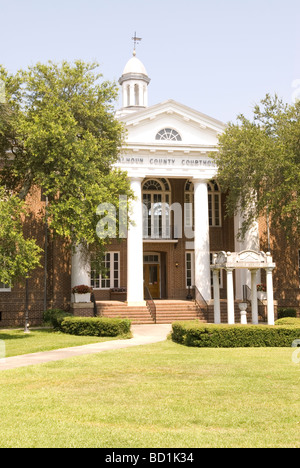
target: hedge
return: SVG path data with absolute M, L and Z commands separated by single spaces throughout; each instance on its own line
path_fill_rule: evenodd
M 278 319 L 280 319 L 286 317 L 292 317 L 296 318 L 297 314 L 297 313 L 296 309 L 292 308 L 278 308 Z
M 294 326 L 300 328 L 300 318 L 296 318 L 287 316 L 288 317 L 283 317 L 275 321 L 275 325 L 282 325 L 287 326 L 285 325 Z
M 295 339 L 300 339 L 300 327 L 290 326 L 244 325 L 231 325 L 223 324 L 219 325 L 213 324 L 204 324 L 196 320 L 192 322 L 174 322 L 172 325 L 172 340 L 183 345 L 197 347 L 231 348 L 240 347 L 290 347 Z
M 44 322 L 48 323 L 50 322 L 54 329 L 59 330 L 60 330 L 60 326 L 62 321 L 67 317 L 71 317 L 74 315 L 60 309 L 48 309 L 48 310 L 44 312 L 43 317 Z
M 131 321 L 127 319 L 106 318 L 102 317 L 67 317 L 62 320 L 60 325 L 60 329 L 62 332 L 74 335 L 89 336 L 99 336 L 114 337 L 120 335 L 126 335 L 130 333 Z

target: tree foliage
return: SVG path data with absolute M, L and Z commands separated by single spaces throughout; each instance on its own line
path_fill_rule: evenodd
M 228 191 L 227 204 L 227 211 L 230 216 L 241 210 L 245 216 L 243 225 L 242 234 L 248 229 L 254 220 L 261 216 L 270 216 L 271 222 L 275 228 L 281 227 L 285 232 L 287 238 L 299 234 L 300 222 L 300 199 L 299 195 L 300 183 L 300 101 L 293 105 L 284 104 L 277 96 L 268 95 L 254 109 L 253 120 L 249 120 L 242 115 L 238 116 L 237 123 L 229 123 L 225 132 L 219 137 L 219 153 L 213 155 L 218 167 L 218 179 L 223 190 Z
M 116 84 L 101 81 L 102 75 L 97 73 L 98 64 L 78 61 L 72 64 L 65 62 L 58 64 L 50 62 L 43 64 L 39 63 L 26 70 L 22 70 L 13 75 L 0 66 L 0 80 L 4 80 L 6 102 L 0 105 L 0 156 L 2 163 L 0 175 L 0 184 L 18 195 L 24 201 L 33 187 L 40 187 L 49 200 L 48 209 L 48 223 L 53 231 L 68 240 L 73 244 L 96 245 L 101 248 L 106 240 L 97 238 L 96 227 L 99 217 L 96 213 L 97 207 L 101 202 L 111 203 L 118 207 L 119 195 L 131 196 L 128 180 L 123 172 L 113 169 L 112 164 L 116 162 L 123 139 L 123 130 L 121 125 L 114 117 L 114 102 L 117 96 Z
M 35 268 L 39 265 L 41 250 L 36 244 L 35 239 L 25 239 L 23 234 L 22 221 L 26 215 L 24 204 L 18 197 L 13 195 L 7 196 L 3 187 L 0 187 L 0 282 L 8 284 L 15 280 L 24 279 L 28 272 Z

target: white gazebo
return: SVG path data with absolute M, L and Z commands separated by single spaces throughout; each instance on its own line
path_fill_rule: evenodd
M 252 324 L 258 324 L 257 280 L 257 271 L 260 269 L 265 269 L 266 273 L 267 297 L 267 313 L 268 325 L 274 325 L 274 312 L 273 281 L 272 274 L 276 265 L 273 261 L 270 253 L 259 252 L 251 250 L 246 250 L 239 252 L 221 252 L 214 254 L 213 261 L 211 268 L 213 272 L 214 304 L 214 323 L 221 323 L 220 304 L 219 275 L 222 268 L 226 271 L 227 279 L 227 315 L 229 324 L 234 324 L 234 300 L 233 277 L 233 270 L 242 268 L 247 269 L 251 272 L 251 289 L 252 293 L 251 297 L 252 319 Z

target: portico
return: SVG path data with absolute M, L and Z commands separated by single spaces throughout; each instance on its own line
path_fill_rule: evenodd
M 145 307 L 145 286 L 154 300 L 186 300 L 193 288 L 207 304 L 212 304 L 212 286 L 218 284 L 214 289 L 214 302 L 218 305 L 218 299 L 228 299 L 229 305 L 234 302 L 234 283 L 236 279 L 230 266 L 225 270 L 227 276 L 211 272 L 210 265 L 215 252 L 235 250 L 237 229 L 243 218 L 229 219 L 224 216 L 225 196 L 221 191 L 216 180 L 217 170 L 212 154 L 218 150 L 218 138 L 225 128 L 223 123 L 177 102 L 170 100 L 148 107 L 148 87 L 150 79 L 144 66 L 135 54 L 126 65 L 120 81 L 123 94 L 123 107 L 115 114 L 127 130 L 126 144 L 121 150 L 118 161 L 114 164 L 116 168 L 126 172 L 134 198 L 130 203 L 129 227 L 121 243 L 112 239 L 104 259 L 105 276 L 80 265 L 77 252 L 73 262 L 74 266 L 72 275 L 76 278 L 76 269 L 81 272 L 78 276 L 93 287 L 96 301 L 110 301 L 110 290 L 126 290 L 126 303 L 130 310 Z M 236 275 L 238 283 L 237 294 L 245 280 L 245 275 Z M 257 233 L 254 229 L 249 238 L 254 242 L 258 240 Z M 90 280 L 85 274 L 90 270 Z

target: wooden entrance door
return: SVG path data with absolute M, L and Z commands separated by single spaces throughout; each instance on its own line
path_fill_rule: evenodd
M 160 266 L 161 265 L 157 264 L 146 263 L 145 265 L 144 263 L 144 284 L 148 287 L 151 294 L 152 298 L 157 299 L 161 297 L 160 288 Z

